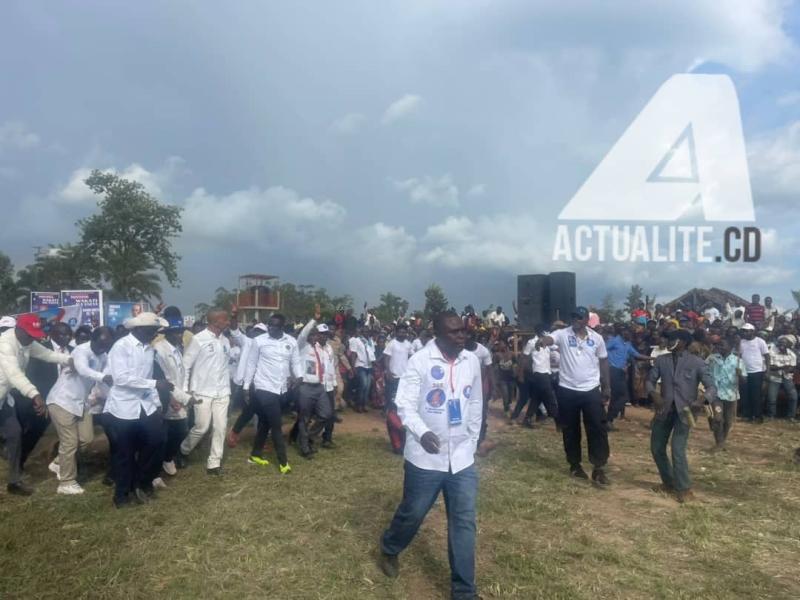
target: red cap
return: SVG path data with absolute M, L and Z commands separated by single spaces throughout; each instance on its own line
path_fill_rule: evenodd
M 16 326 L 22 329 L 33 338 L 38 340 L 44 338 L 45 334 L 42 328 L 40 318 L 34 314 L 25 314 L 18 317 L 16 321 Z

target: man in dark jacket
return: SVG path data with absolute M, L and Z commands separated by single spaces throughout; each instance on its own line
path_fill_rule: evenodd
M 670 331 L 669 342 L 670 353 L 657 357 L 648 377 L 647 390 L 653 401 L 656 412 L 651 428 L 651 452 L 658 468 L 662 481 L 659 491 L 675 494 L 677 500 L 682 503 L 694 499 L 686 453 L 690 431 L 696 416 L 705 411 L 703 398 L 698 398 L 698 384 L 703 383 L 705 400 L 713 401 L 717 398 L 713 381 L 706 364 L 701 358 L 686 351 L 692 337 L 687 330 Z M 667 447 L 671 438 L 672 464 L 667 454 Z M 661 392 L 656 389 L 660 378 Z

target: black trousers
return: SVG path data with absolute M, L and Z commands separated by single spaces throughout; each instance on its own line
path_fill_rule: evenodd
M 609 367 L 611 394 L 608 413 L 608 421 L 611 422 L 623 413 L 626 404 L 629 398 L 628 391 L 628 384 L 626 370 L 614 367 Z
M 113 416 L 109 413 L 101 413 L 93 415 L 93 420 L 94 424 L 98 424 L 101 426 L 108 441 L 109 451 L 108 456 L 109 456 L 107 473 L 106 475 L 109 479 L 114 480 L 113 464 L 114 466 L 113 458 L 114 454 L 113 441 L 113 435 L 111 431 L 110 421 Z
M 172 462 L 178 454 L 181 443 L 186 437 L 189 430 L 188 423 L 188 419 L 184 418 L 182 419 L 164 419 L 165 441 L 163 460 L 165 462 Z
M 251 392 L 248 402 L 243 402 L 242 410 L 235 422 L 232 429 L 237 434 L 241 434 L 242 431 L 256 414 L 256 401 L 253 393 Z
M 581 415 L 585 426 L 588 445 L 589 461 L 595 468 L 601 468 L 606 465 L 609 455 L 608 433 L 606 426 L 606 414 L 599 387 L 588 391 L 577 391 L 559 386 L 557 395 L 558 399 L 559 419 L 562 429 L 563 440 L 567 461 L 572 469 L 581 464 L 582 459 L 581 436 Z
M 17 418 L 15 407 L 10 406 L 6 400 L 0 412 L 0 435 L 3 438 L 8 462 L 8 484 L 19 483 L 22 478 L 21 458 L 22 452 L 22 429 Z
M 331 409 L 330 417 L 323 428 L 322 438 L 324 442 L 331 442 L 336 421 L 335 406 L 335 399 L 336 389 L 327 392 Z
M 518 384 L 519 396 L 511 418 L 516 420 L 527 403 L 526 420 L 532 419 L 535 415 L 540 403 L 543 403 L 549 415 L 556 419 L 558 414 L 558 407 L 553 389 L 550 375 L 545 373 L 534 373 L 526 375 L 524 383 Z
M 314 439 L 318 436 L 333 415 L 333 410 L 327 393 L 322 384 L 301 383 L 298 390 L 298 415 L 297 419 L 298 431 L 298 441 L 301 451 L 305 453 L 309 452 Z
M 137 419 L 121 419 L 111 414 L 107 414 L 113 452 L 112 458 L 115 487 L 115 500 L 124 502 L 131 491 L 135 488 L 151 490 L 153 480 L 160 471 L 164 447 L 164 436 L 161 410 L 156 410 L 150 415 L 146 415 L 143 409 Z
M 49 424 L 49 417 L 37 415 L 33 406 L 32 399 L 25 397 L 18 393 L 14 393 L 15 407 L 16 417 L 19 423 L 21 430 L 21 442 L 20 469 L 24 469 L 25 462 L 32 452 L 38 442 L 44 434 Z
M 748 419 L 761 418 L 763 414 L 763 398 L 762 389 L 765 372 L 757 372 L 755 373 L 747 373 L 745 388 L 746 393 L 743 399 L 742 406 L 743 416 Z
M 254 399 L 251 395 L 251 404 L 254 404 L 255 412 L 259 418 L 259 424 L 251 452 L 252 456 L 262 457 L 263 447 L 270 432 L 272 433 L 273 442 L 280 465 L 285 465 L 288 461 L 285 442 L 282 432 L 282 405 L 283 395 L 277 394 L 263 390 L 256 390 Z

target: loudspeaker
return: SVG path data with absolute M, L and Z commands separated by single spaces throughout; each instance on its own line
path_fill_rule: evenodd
M 572 314 L 576 307 L 576 275 L 572 272 L 554 272 L 549 274 L 545 316 L 548 323 L 558 320 L 569 322 Z
M 538 324 L 544 323 L 546 319 L 546 305 L 548 289 L 548 275 L 533 274 L 535 275 L 518 275 L 518 281 L 517 306 L 519 326 L 523 329 L 531 329 Z

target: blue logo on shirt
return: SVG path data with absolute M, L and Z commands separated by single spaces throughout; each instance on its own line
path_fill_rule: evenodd
M 463 392 L 463 396 L 467 399 L 469 399 L 471 395 L 472 389 L 472 385 L 468 385 L 464 387 Z
M 568 336 L 568 345 L 571 347 L 577 347 L 577 340 L 575 336 Z
M 444 376 L 444 369 L 440 366 L 436 365 L 431 368 L 431 375 L 434 379 L 439 380 L 441 380 Z
M 587 346 L 592 347 L 596 344 L 595 343 L 594 340 L 590 338 L 590 339 L 587 340 Z
M 438 408 L 444 405 L 446 399 L 446 395 L 442 389 L 433 389 L 428 393 L 426 397 L 426 401 L 428 405 L 434 408 Z

